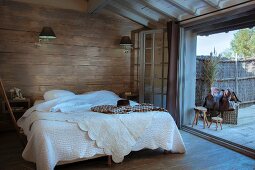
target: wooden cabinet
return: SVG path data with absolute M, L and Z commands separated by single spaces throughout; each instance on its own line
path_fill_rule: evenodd
M 9 102 L 13 111 L 14 115 L 16 119 L 17 120 L 24 114 L 26 110 L 30 108 L 30 99 L 26 99 L 24 100 L 9 100 Z M 8 113 L 7 107 L 6 106 L 5 101 L 2 101 L 2 113 Z

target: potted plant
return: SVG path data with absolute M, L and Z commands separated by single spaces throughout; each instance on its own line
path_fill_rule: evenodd
M 211 54 L 209 58 L 204 60 L 203 63 L 203 77 L 204 81 L 207 86 L 207 90 L 208 88 L 210 93 L 210 90 L 213 84 L 216 79 L 218 72 L 218 65 L 220 60 L 220 56 L 214 56 Z
M 204 93 L 206 97 L 205 98 L 206 105 L 210 106 L 211 107 L 207 108 L 209 112 L 208 117 L 209 122 L 210 120 L 212 115 L 216 115 L 218 113 L 214 110 L 215 104 L 214 97 L 212 96 L 211 91 L 214 81 L 215 81 L 219 71 L 218 70 L 218 65 L 220 61 L 220 56 L 212 55 L 212 52 L 210 56 L 210 57 L 204 60 L 203 63 L 203 71 L 204 89 Z

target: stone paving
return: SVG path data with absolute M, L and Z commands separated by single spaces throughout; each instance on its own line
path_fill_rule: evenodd
M 238 117 L 238 123 L 237 125 L 227 124 L 223 124 L 223 130 L 220 130 L 220 126 L 216 132 L 216 125 L 217 124 L 213 123 L 210 128 L 207 128 L 203 129 L 203 123 L 201 119 L 199 120 L 198 125 L 194 125 L 193 129 L 194 128 L 203 132 L 222 138 L 242 145 L 250 148 L 255 149 L 255 105 L 252 105 L 252 106 L 244 108 L 240 108 L 239 110 Z

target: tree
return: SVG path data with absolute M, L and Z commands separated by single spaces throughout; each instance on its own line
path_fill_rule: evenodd
M 238 31 L 238 32 L 234 34 L 234 38 L 231 42 L 231 47 L 232 49 L 236 54 L 245 58 L 255 57 L 255 26 L 254 28 L 248 29 L 242 29 Z
M 222 56 L 220 57 L 227 58 L 229 59 L 234 57 L 234 54 L 232 49 L 226 49 L 226 50 L 219 54 Z

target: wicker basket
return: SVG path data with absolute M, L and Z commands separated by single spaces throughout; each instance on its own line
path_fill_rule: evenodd
M 239 108 L 238 106 L 234 109 L 236 110 L 230 111 L 226 111 L 224 112 L 222 117 L 223 119 L 223 123 L 226 124 L 233 124 L 237 125 L 238 116 L 238 112 Z

